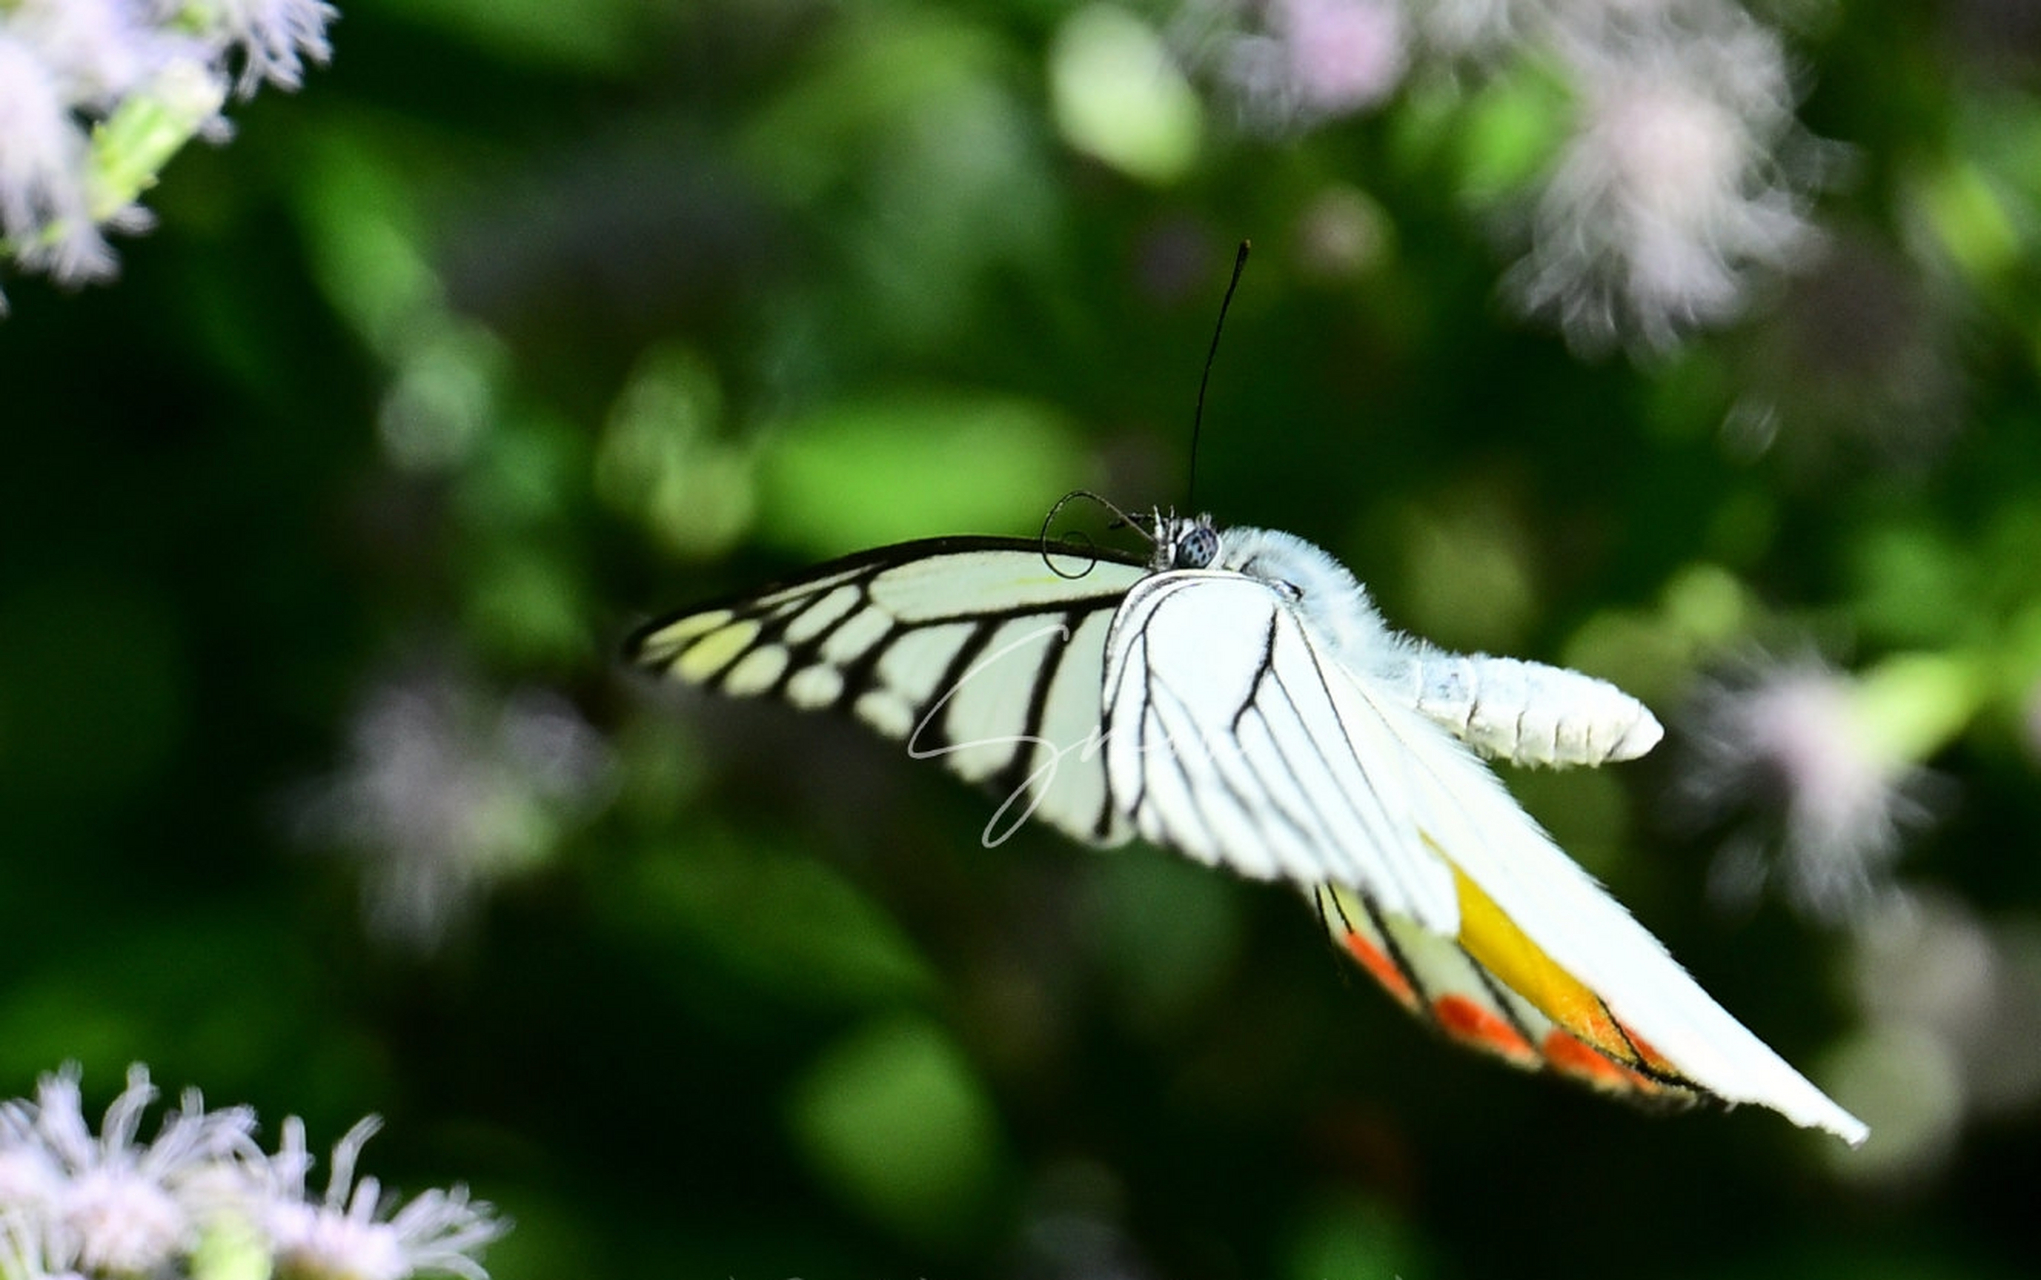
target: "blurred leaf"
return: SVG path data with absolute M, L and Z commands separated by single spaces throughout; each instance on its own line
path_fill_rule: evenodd
M 1734 575 L 1714 565 L 1698 564 L 1685 567 L 1668 579 L 1662 591 L 1663 610 L 1676 635 L 1696 646 L 1725 646 L 1746 635 L 1755 622 L 1756 608 L 1745 587 Z
M 916 999 L 935 985 L 923 958 L 882 908 L 838 872 L 811 857 L 731 841 L 715 832 L 695 829 L 687 846 L 664 848 L 640 861 L 614 885 L 612 903 L 620 918 L 657 937 L 678 931 L 713 952 L 734 974 L 779 997 L 829 1008 L 862 1008 Z
M 1559 653 L 1560 664 L 1606 679 L 1652 706 L 1676 696 L 1690 676 L 1696 650 L 1691 638 L 1676 633 L 1663 617 L 1640 611 L 1600 611 L 1570 637 Z
M 1987 687 L 1975 664 L 1955 654 L 1913 653 L 1888 656 L 1860 676 L 1855 699 L 1856 708 L 1873 743 L 1886 758 L 1917 763 L 1933 757 L 1963 731 L 1981 707 Z
M 1919 524 L 1887 526 L 1864 531 L 1853 541 L 1854 573 L 1860 595 L 1854 613 L 1869 632 L 1885 643 L 1919 645 L 1945 642 L 1963 634 L 1977 618 L 1974 577 L 1967 556 L 1932 529 Z
M 1085 455 L 1061 415 L 1042 403 L 934 390 L 840 404 L 782 426 L 764 441 L 760 465 L 760 530 L 782 545 L 825 556 L 911 538 L 966 533 L 1034 534 L 1055 498 L 1086 479 Z
M 1390 1205 L 1358 1196 L 1347 1196 L 1314 1206 L 1292 1232 L 1284 1275 L 1292 1280 L 1326 1280 L 1333 1277 L 1396 1277 L 1402 1280 L 1420 1280 L 1439 1271 L 1412 1225 L 1402 1220 Z
M 791 203 L 810 203 L 827 190 L 850 180 L 860 164 L 925 123 L 938 123 L 950 104 L 976 94 L 983 83 L 999 79 L 999 47 L 992 35 L 947 9 L 881 6 L 848 13 L 818 46 L 806 74 L 788 81 L 777 98 L 747 121 L 739 148 Z
M 445 472 L 466 461 L 493 427 L 501 413 L 500 395 L 509 355 L 493 336 L 475 325 L 429 311 L 414 314 L 405 329 L 404 350 L 378 414 L 378 432 L 390 461 L 402 470 L 425 473 Z
M 470 567 L 464 587 L 463 632 L 479 653 L 523 667 L 570 669 L 586 665 L 598 651 L 599 634 L 589 621 L 593 608 L 579 591 L 580 580 L 572 560 L 557 549 L 534 545 L 496 544 Z
M 621 71 L 645 52 L 651 17 L 682 11 L 673 1 L 649 4 L 641 0 L 580 0 L 568 6 L 533 0 L 368 0 L 368 5 L 407 22 L 439 29 L 512 61 L 585 72 Z M 343 53 L 347 49 L 343 27 L 340 42 Z
M 1398 623 L 1448 648 L 1505 651 L 1519 644 L 1537 616 L 1536 594 L 1523 550 L 1530 542 L 1508 495 L 1501 487 L 1470 481 L 1441 501 L 1407 512 L 1399 522 L 1405 543 L 1405 599 L 1400 604 Z
M 328 1002 L 304 997 L 304 983 L 315 967 L 280 925 L 250 923 L 241 901 L 217 901 L 154 921 L 122 920 L 124 926 L 97 936 L 80 932 L 60 948 L 49 948 L 38 964 L 15 973 L 0 1003 L 0 1074 L 23 1081 L 68 1059 L 83 1062 L 93 1078 L 116 1079 L 131 1062 L 145 1061 L 202 1079 L 217 1090 L 284 1067 L 304 1069 L 326 1053 L 346 1054 L 363 1048 Z
M 1991 176 L 1972 164 L 1958 162 L 1919 177 L 1917 192 L 1928 226 L 1951 261 L 1981 284 L 1990 284 L 2023 259 L 2023 240 L 2010 207 Z
M 1002 1175 L 1004 1162 L 996 1116 L 970 1064 L 935 1026 L 913 1018 L 872 1023 L 829 1049 L 795 1088 L 789 1100 L 789 1124 L 818 1176 L 879 1223 L 916 1242 L 946 1250 L 971 1241 L 989 1225 L 990 1197 Z
M 348 317 L 364 337 L 388 359 L 400 355 L 418 317 L 440 305 L 444 288 L 426 251 L 420 192 L 405 180 L 407 168 L 380 139 L 357 129 L 336 131 L 306 140 L 297 170 L 297 214 L 306 231 L 313 268 L 328 299 Z
M 1738 653 L 1765 638 L 1754 634 L 1762 620 L 1761 612 L 1743 584 L 1731 573 L 1713 564 L 1695 564 L 1678 569 L 1666 581 L 1655 609 L 1601 611 L 1589 619 L 1561 648 L 1562 664 L 1605 678 L 1660 710 L 1686 693 L 1698 667 Z
M 869 347 L 939 354 L 969 330 L 988 277 L 1017 269 L 1034 274 L 1050 267 L 1064 215 L 1042 127 L 1027 102 L 1023 63 L 995 29 L 974 23 L 954 8 L 877 6 L 850 11 L 817 42 L 811 74 L 790 81 L 744 128 L 737 147 L 751 169 L 792 211 L 815 220 L 817 235 L 841 265 L 818 295 L 785 300 L 778 341 L 794 348 L 772 358 L 783 369 L 822 357 L 850 358 Z
M 681 347 L 662 347 L 643 357 L 612 406 L 594 457 L 595 490 L 612 508 L 633 518 L 667 549 L 686 556 L 703 557 L 723 552 L 749 527 L 755 503 L 752 451 L 722 439 L 722 390 L 714 367 L 697 353 Z
M 1237 966 L 1241 941 L 1238 889 L 1222 878 L 1174 853 L 1139 846 L 1116 852 L 1087 870 L 1088 904 L 1093 920 L 1085 932 L 1097 939 L 1103 965 L 1121 1000 L 1120 1016 L 1136 1026 L 1164 1027 L 1185 1015 Z
M 1200 105 L 1159 37 L 1141 20 L 1117 5 L 1093 4 L 1077 11 L 1062 24 L 1048 56 L 1054 120 L 1068 144 L 1133 177 L 1160 186 L 1183 178 L 1196 158 L 1202 131 Z
M 1459 115 L 1453 137 L 1460 157 L 1462 194 L 1476 202 L 1489 202 L 1521 191 L 1539 171 L 1549 165 L 1572 125 L 1564 81 L 1540 62 L 1519 61 L 1505 74 L 1490 78 L 1469 98 Z

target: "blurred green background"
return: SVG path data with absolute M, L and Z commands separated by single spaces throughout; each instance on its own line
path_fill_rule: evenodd
M 1287 110 L 1241 88 L 1243 14 L 1216 3 L 1083 8 L 1050 0 L 607 0 L 578 4 L 346 3 L 330 67 L 236 109 L 237 137 L 173 161 L 113 285 L 71 293 L 12 276 L 0 336 L 0 856 L 0 1097 L 73 1058 L 102 1106 L 137 1059 L 166 1086 L 309 1118 L 316 1149 L 367 1110 L 390 1119 L 364 1166 L 404 1189 L 463 1179 L 519 1224 L 489 1255 L 494 1276 L 1376 1278 L 1523 1273 L 1936 1278 L 2035 1274 L 2034 1171 L 2041 1153 L 2041 701 L 2041 26 L 2021 4 L 1765 4 L 1801 101 L 1749 188 L 1800 191 L 1814 236 L 1733 279 L 1740 314 L 1698 326 L 1518 306 L 1539 196 L 1591 96 L 1531 37 L 1452 57 L 1415 46 L 1367 104 Z M 885 540 L 958 532 L 1031 534 L 1059 494 L 1089 485 L 1134 508 L 1185 501 L 1190 407 L 1235 242 L 1256 241 L 1213 376 L 1195 498 L 1225 521 L 1290 528 L 1352 564 L 1395 622 L 1449 645 L 1571 663 L 1618 680 L 1658 709 L 1673 735 L 1639 765 L 1511 780 L 1532 810 L 1740 1017 L 1874 1128 L 1860 1153 L 1757 1110 L 1655 1118 L 1469 1057 L 1415 1026 L 1335 955 L 1294 893 L 1211 874 L 1145 847 L 1095 855 L 1036 830 L 981 849 L 990 802 L 848 725 L 651 689 L 617 668 L 616 643 L 642 617 Z

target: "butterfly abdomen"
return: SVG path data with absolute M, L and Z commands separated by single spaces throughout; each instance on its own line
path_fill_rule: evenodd
M 1663 730 L 1647 707 L 1609 683 L 1578 672 L 1517 659 L 1426 650 L 1412 661 L 1409 672 L 1415 707 L 1484 755 L 1521 764 L 1553 766 L 1592 765 L 1634 758 L 1650 750 L 1661 739 Z

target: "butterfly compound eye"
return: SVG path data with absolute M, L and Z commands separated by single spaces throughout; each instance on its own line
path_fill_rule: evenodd
M 1209 524 L 1195 524 L 1186 529 L 1177 539 L 1175 549 L 1175 564 L 1177 568 L 1201 569 L 1209 566 L 1216 558 L 1219 547 L 1218 534 Z

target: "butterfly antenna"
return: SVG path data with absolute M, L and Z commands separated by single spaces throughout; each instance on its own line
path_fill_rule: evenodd
M 1075 490 L 1066 494 L 1053 505 L 1043 523 L 1040 539 L 1045 564 L 1060 577 L 1073 580 L 1087 575 L 1096 559 L 1088 559 L 1084 570 L 1074 573 L 1066 573 L 1051 560 L 1052 542 L 1074 546 L 1081 541 L 1083 549 L 1088 549 L 1093 545 L 1089 537 L 1080 530 L 1073 530 L 1056 539 L 1051 539 L 1050 530 L 1057 516 L 1070 502 L 1080 499 L 1091 500 L 1112 513 L 1116 517 L 1110 528 L 1131 527 L 1154 543 L 1154 536 L 1137 521 L 1109 500 L 1089 490 Z
M 1203 408 L 1210 376 L 1227 311 L 1242 274 L 1251 249 L 1251 240 L 1243 239 L 1238 248 L 1230 280 L 1223 299 L 1202 374 L 1195 408 L 1187 490 L 1187 509 L 1196 512 L 1195 493 L 1196 469 Z

